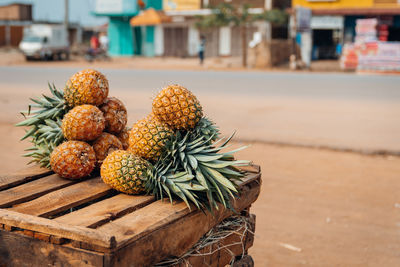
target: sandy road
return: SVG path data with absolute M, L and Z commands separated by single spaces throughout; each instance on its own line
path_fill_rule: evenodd
M 364 76 L 344 74 L 300 74 L 273 72 L 226 72 L 162 70 L 114 69 L 102 69 L 110 81 L 110 94 L 121 98 L 128 107 L 131 123 L 146 115 L 151 110 L 151 99 L 162 86 L 171 83 L 180 83 L 191 89 L 202 102 L 206 114 L 214 119 L 226 134 L 235 129 L 239 129 L 238 138 L 250 141 L 285 143 L 321 147 L 343 148 L 366 151 L 382 150 L 400 152 L 400 89 L 400 76 Z M 0 103 L 0 121 L 16 122 L 18 110 L 25 108 L 27 98 L 45 92 L 47 82 L 53 82 L 60 88 L 64 87 L 65 81 L 81 67 L 64 67 L 60 66 L 48 67 L 33 66 L 0 67 Z

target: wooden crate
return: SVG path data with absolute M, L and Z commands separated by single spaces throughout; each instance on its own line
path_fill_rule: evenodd
M 184 203 L 178 201 L 172 205 L 167 201 L 155 201 L 152 196 L 130 196 L 116 192 L 103 183 L 99 177 L 95 177 L 81 181 L 66 180 L 44 169 L 33 167 L 10 175 L 0 176 L 0 266 L 151 266 L 168 257 L 174 256 L 179 257 L 191 248 L 208 231 L 227 217 L 232 216 L 232 212 L 221 207 L 214 214 L 204 213 L 194 208 L 188 209 Z M 260 192 L 261 174 L 259 166 L 246 167 L 246 176 L 240 184 L 240 198 L 233 203 L 237 212 L 246 211 L 257 198 Z M 195 267 L 205 262 L 211 266 L 219 266 L 229 263 L 231 257 L 226 256 L 222 250 L 210 255 L 189 260 Z M 253 235 L 247 232 L 245 246 L 245 251 L 252 245 Z M 243 254 L 242 246 L 230 249 L 237 255 Z M 220 242 L 234 243 L 234 236 Z

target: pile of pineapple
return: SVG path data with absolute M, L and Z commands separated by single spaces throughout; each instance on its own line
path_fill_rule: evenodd
M 236 167 L 250 164 L 249 161 L 235 160 L 233 154 L 245 147 L 230 151 L 225 151 L 233 135 L 228 138 L 219 138 L 219 130 L 212 121 L 203 116 L 202 106 L 193 93 L 179 85 L 171 85 L 162 89 L 153 100 L 152 111 L 149 115 L 135 123 L 130 130 L 126 127 L 127 121 L 127 110 L 121 101 L 113 97 L 108 97 L 109 85 L 105 76 L 100 72 L 88 69 L 74 74 L 68 81 L 63 92 L 50 85 L 51 96 L 44 95 L 39 99 L 31 99 L 34 103 L 22 114 L 27 118 L 16 126 L 29 126 L 23 139 L 30 138 L 33 145 L 24 156 L 32 157 L 32 161 L 51 169 L 62 177 L 72 179 L 77 179 L 89 176 L 99 167 L 102 180 L 111 187 L 123 193 L 132 194 L 148 193 L 154 195 L 158 200 L 167 197 L 172 201 L 175 197 L 181 199 L 190 207 L 190 202 L 201 209 L 209 209 L 218 208 L 218 203 L 231 208 L 231 202 L 238 194 L 236 183 L 245 174 Z

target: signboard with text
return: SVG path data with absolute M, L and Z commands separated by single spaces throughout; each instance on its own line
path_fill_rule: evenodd
M 201 0 L 163 0 L 163 8 L 165 11 L 178 10 L 196 10 L 201 8 Z
M 96 0 L 95 11 L 95 13 L 100 15 L 103 14 L 116 14 L 114 15 L 122 14 L 133 13 L 137 12 L 137 1 L 125 0 Z
M 298 6 L 297 6 L 295 10 L 296 10 L 296 25 L 297 31 L 301 31 L 299 32 L 305 31 L 309 31 L 311 28 L 311 23 L 312 13 L 311 9 Z

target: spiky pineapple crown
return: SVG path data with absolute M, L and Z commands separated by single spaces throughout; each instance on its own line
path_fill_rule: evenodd
M 21 139 L 21 141 L 31 137 L 32 147 L 27 149 L 28 153 L 23 156 L 32 157 L 31 163 L 35 162 L 44 167 L 50 168 L 50 155 L 54 148 L 64 141 L 64 136 L 60 130 L 62 117 L 71 109 L 67 105 L 64 99 L 63 92 L 57 89 L 54 84 L 52 85 L 48 84 L 51 95 L 49 96 L 43 94 L 41 98 L 29 98 L 35 104 L 30 104 L 27 111 L 23 111 L 20 113 L 24 116 L 25 120 L 15 125 L 20 126 L 29 127 L 25 134 Z
M 177 196 L 188 204 L 189 201 L 202 209 L 206 208 L 210 210 L 214 208 L 218 208 L 218 202 L 223 204 L 224 207 L 231 208 L 231 200 L 236 197 L 238 193 L 235 181 L 240 180 L 245 174 L 236 168 L 238 166 L 250 165 L 250 161 L 244 161 L 234 160 L 232 154 L 245 148 L 245 147 L 226 152 L 221 152 L 222 149 L 226 148 L 233 135 L 228 138 L 222 138 L 215 142 L 213 142 L 219 135 L 218 129 L 210 119 L 203 118 L 192 131 L 182 132 L 178 131 L 166 145 L 164 153 L 161 157 L 155 164 L 148 175 L 149 179 L 146 185 L 148 192 L 161 198 L 167 194 L 172 200 L 171 195 Z

